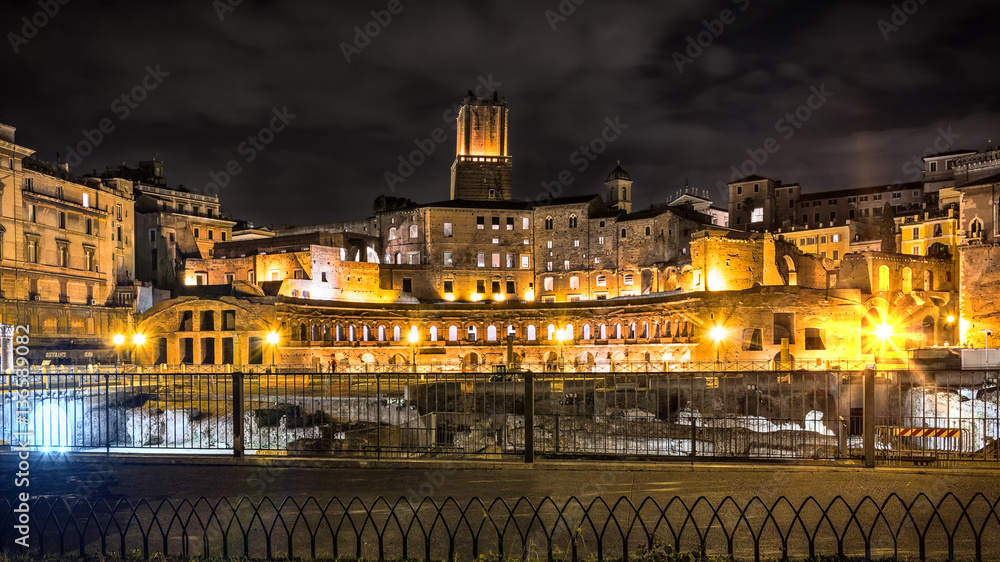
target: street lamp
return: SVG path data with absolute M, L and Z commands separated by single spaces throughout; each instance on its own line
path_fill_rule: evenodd
M 879 341 L 879 347 L 884 357 L 884 348 L 886 340 L 891 340 L 894 333 L 893 327 L 889 325 L 883 322 L 883 323 L 877 326 L 874 333 Z M 876 350 L 875 357 L 875 366 L 877 371 L 878 350 Z
M 417 371 L 415 359 L 415 349 L 416 345 L 419 341 L 419 333 L 415 325 L 411 327 L 408 337 L 411 349 L 411 372 L 416 373 Z
M 121 355 L 121 347 L 124 343 L 125 339 L 124 335 L 120 334 L 115 334 L 113 337 L 113 342 L 115 346 L 116 350 L 117 357 L 116 362 L 116 374 L 120 373 Z
M 722 342 L 726 337 L 727 333 L 726 329 L 721 326 L 713 326 L 709 333 L 711 339 L 714 340 L 717 353 L 717 368 L 721 368 L 720 351 Z
M 984 333 L 985 337 L 985 353 L 984 362 L 987 369 L 989 366 L 988 360 L 989 344 L 989 339 L 993 333 L 992 329 L 985 328 L 980 330 L 980 332 Z
M 559 348 L 559 360 L 560 372 L 564 371 L 564 343 L 567 338 L 566 332 L 566 328 L 556 330 L 555 334 Z
M 272 351 L 272 372 L 275 365 L 275 361 L 276 347 L 280 340 L 279 334 L 273 331 L 268 333 L 266 338 L 268 343 L 271 347 Z

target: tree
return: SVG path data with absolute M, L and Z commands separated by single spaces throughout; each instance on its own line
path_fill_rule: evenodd
M 896 228 L 894 211 L 890 203 L 885 203 L 883 207 L 880 230 L 881 244 L 881 252 L 888 253 L 896 253 Z
M 416 207 L 417 203 L 407 198 L 393 196 L 379 195 L 374 201 L 372 207 L 374 212 L 378 213 L 409 208 Z

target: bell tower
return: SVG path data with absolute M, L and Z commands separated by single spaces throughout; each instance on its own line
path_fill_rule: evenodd
M 499 98 L 495 91 L 492 98 L 477 98 L 470 93 L 464 99 L 457 118 L 457 146 L 456 157 L 451 170 L 451 199 L 476 200 L 512 200 L 511 159 L 507 150 L 507 111 L 505 98 Z
M 623 210 L 627 213 L 631 213 L 632 205 L 632 180 L 630 174 L 622 168 L 619 160 L 616 167 L 607 177 L 605 183 L 607 190 L 607 206 Z

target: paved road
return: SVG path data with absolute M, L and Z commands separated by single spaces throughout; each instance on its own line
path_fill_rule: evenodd
M 725 495 L 746 501 L 755 495 L 769 501 L 782 494 L 797 503 L 810 495 L 825 501 L 839 495 L 856 502 L 866 495 L 881 498 L 895 492 L 908 500 L 922 491 L 935 498 L 951 492 L 963 498 L 981 492 L 991 497 L 1000 497 L 1000 481 L 995 470 L 889 469 L 834 468 L 775 464 L 763 465 L 693 465 L 685 463 L 541 462 L 527 468 L 523 463 L 437 462 L 388 463 L 329 466 L 320 462 L 289 459 L 237 464 L 226 458 L 211 464 L 182 465 L 155 458 L 141 463 L 128 463 L 116 458 L 108 462 L 98 455 L 85 462 L 68 462 L 65 457 L 50 455 L 32 458 L 31 494 L 56 497 L 172 499 L 229 496 L 291 496 L 387 498 L 409 497 L 454 498 L 580 497 L 589 499 L 595 496 L 641 498 L 648 496 L 722 499 Z M 7 496 L 15 491 L 12 478 L 0 478 L 0 490 Z M 15 472 L 12 456 L 3 456 L 2 464 L 11 475 Z
M 520 549 L 531 549 L 531 555 L 543 555 L 549 528 L 555 548 L 569 548 L 572 532 L 577 533 L 581 554 L 594 554 L 599 533 L 605 533 L 602 548 L 607 556 L 618 555 L 626 535 L 630 552 L 645 543 L 645 530 L 624 534 L 636 518 L 634 508 L 584 510 L 584 506 L 597 496 L 613 501 L 624 496 L 636 504 L 651 496 L 662 507 L 676 495 L 689 503 L 703 496 L 719 509 L 727 495 L 736 501 L 718 512 L 731 532 L 740 520 L 740 508 L 758 496 L 770 505 L 783 494 L 796 508 L 812 495 L 825 507 L 839 495 L 847 500 L 829 517 L 840 533 L 851 523 L 847 506 L 857 506 L 866 495 L 881 501 L 895 492 L 907 503 L 922 492 L 937 500 L 950 492 L 966 503 L 977 492 L 1000 499 L 1000 481 L 993 470 L 874 469 L 781 465 L 695 465 L 675 463 L 541 462 L 529 467 L 521 463 L 466 462 L 352 463 L 288 459 L 235 461 L 224 458 L 183 465 L 164 458 L 90 458 L 85 462 L 52 456 L 31 458 L 31 495 L 49 499 L 122 500 L 152 500 L 154 508 L 162 499 L 174 502 L 158 515 L 167 522 L 176 513 L 191 525 L 184 540 L 175 527 L 170 537 L 158 537 L 151 509 L 139 510 L 133 520 L 131 508 L 59 508 L 61 520 L 76 520 L 79 525 L 114 514 L 116 524 L 107 526 L 114 534 L 120 525 L 144 526 L 153 533 L 151 548 L 198 553 L 203 547 L 218 555 L 223 539 L 211 523 L 213 514 L 226 521 L 237 511 L 245 525 L 255 514 L 253 505 L 216 510 L 212 502 L 196 504 L 200 516 L 192 518 L 178 500 L 252 497 L 297 498 L 299 505 L 265 509 L 262 514 L 269 522 L 280 511 L 285 524 L 308 521 L 322 530 L 313 546 L 301 529 L 293 541 L 297 554 L 331 553 L 338 542 L 342 553 L 375 556 L 382 543 L 373 528 L 383 529 L 387 556 L 402 556 L 402 543 L 393 525 L 407 527 L 409 555 L 422 555 L 429 544 L 435 558 L 444 558 L 452 547 L 460 549 L 459 559 L 475 557 L 470 536 L 460 533 L 450 538 L 438 519 L 444 515 L 453 529 L 466 518 L 504 522 L 515 519 L 528 534 L 508 526 L 498 539 L 488 523 L 481 535 L 480 547 L 519 556 Z M 743 531 L 735 536 L 737 558 L 752 556 L 753 544 L 748 525 L 758 529 L 762 552 L 780 556 L 780 542 L 766 512 L 759 504 L 747 510 Z M 896 536 L 880 528 L 868 532 L 873 554 L 892 555 L 895 547 L 902 554 L 916 555 L 917 535 L 911 530 Z M 271 548 L 286 549 L 285 528 L 279 525 L 269 544 L 262 529 L 255 529 L 245 546 L 239 535 L 230 538 L 230 553 L 262 556 Z M 583 505 L 570 504 L 560 512 L 568 524 L 562 529 L 555 505 L 535 513 L 510 507 L 523 495 L 536 504 L 550 496 L 562 507 L 571 496 L 583 500 Z M 426 496 L 440 504 L 453 497 L 459 504 L 414 513 L 408 506 L 392 513 L 389 503 L 375 502 L 377 497 L 408 499 L 415 505 Z M 1000 521 L 983 532 L 983 553 L 987 559 L 1000 558 Z M 936 527 L 925 538 L 928 558 L 947 557 L 947 537 Z M 818 553 L 836 553 L 838 546 L 833 531 L 826 528 L 813 541 Z M 321 509 L 320 504 L 302 504 L 310 495 L 320 500 L 362 498 L 363 504 Z M 974 540 L 968 532 L 955 535 L 958 556 L 974 556 Z M 808 555 L 806 534 L 798 532 L 788 540 L 793 558 Z M 726 542 L 716 521 L 715 531 L 706 540 L 710 553 L 725 554 Z M 856 532 L 845 539 L 846 553 L 863 554 L 864 541 Z M 792 510 L 775 511 L 776 523 L 785 529 L 794 524 Z M 498 497 L 507 500 L 508 506 L 465 506 L 475 496 L 488 502 Z M 934 510 L 924 503 L 911 511 L 920 522 L 932 520 Z M 987 520 L 989 507 L 980 501 L 970 513 L 977 522 Z M 897 501 L 885 512 L 893 522 L 907 521 Z M 13 477 L 0 479 L 4 499 L 14 499 Z M 949 502 L 941 511 L 946 520 L 957 521 L 961 510 Z M 16 471 L 13 457 L 4 454 L 0 466 L 11 477 Z M 700 541 L 690 525 L 682 544 L 695 549 Z M 325 524 L 342 522 L 337 541 L 330 542 Z M 813 508 L 803 517 L 809 525 L 822 523 L 819 512 Z M 640 518 L 654 525 L 661 512 L 644 509 Z M 685 522 L 685 512 L 676 510 L 666 515 L 677 525 Z M 876 521 L 870 504 L 858 517 L 870 523 Z M 606 531 L 599 530 L 612 510 L 618 518 Z M 704 525 L 713 515 L 703 507 L 696 518 Z M 100 548 L 96 536 L 86 536 L 86 549 Z M 80 538 L 63 535 L 69 548 L 78 548 Z M 671 541 L 667 528 L 661 525 L 655 536 Z M 593 517 L 597 530 L 587 528 Z M 344 516 L 354 525 L 343 527 Z M 119 544 L 115 534 L 108 544 Z M 45 519 L 45 511 L 32 515 Z M 407 522 L 421 519 L 416 527 Z

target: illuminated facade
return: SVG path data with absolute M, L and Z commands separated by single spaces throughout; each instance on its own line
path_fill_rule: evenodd
M 30 325 L 31 341 L 29 360 L 35 365 L 107 360 L 109 335 L 129 324 L 136 293 L 135 282 L 132 183 L 125 179 L 74 178 L 65 171 L 31 158 L 34 151 L 14 143 L 14 127 L 0 124 L 0 261 L 0 323 L 5 334 L 12 325 Z M 10 369 L 10 348 L 7 340 L 0 362 L 0 369 Z

